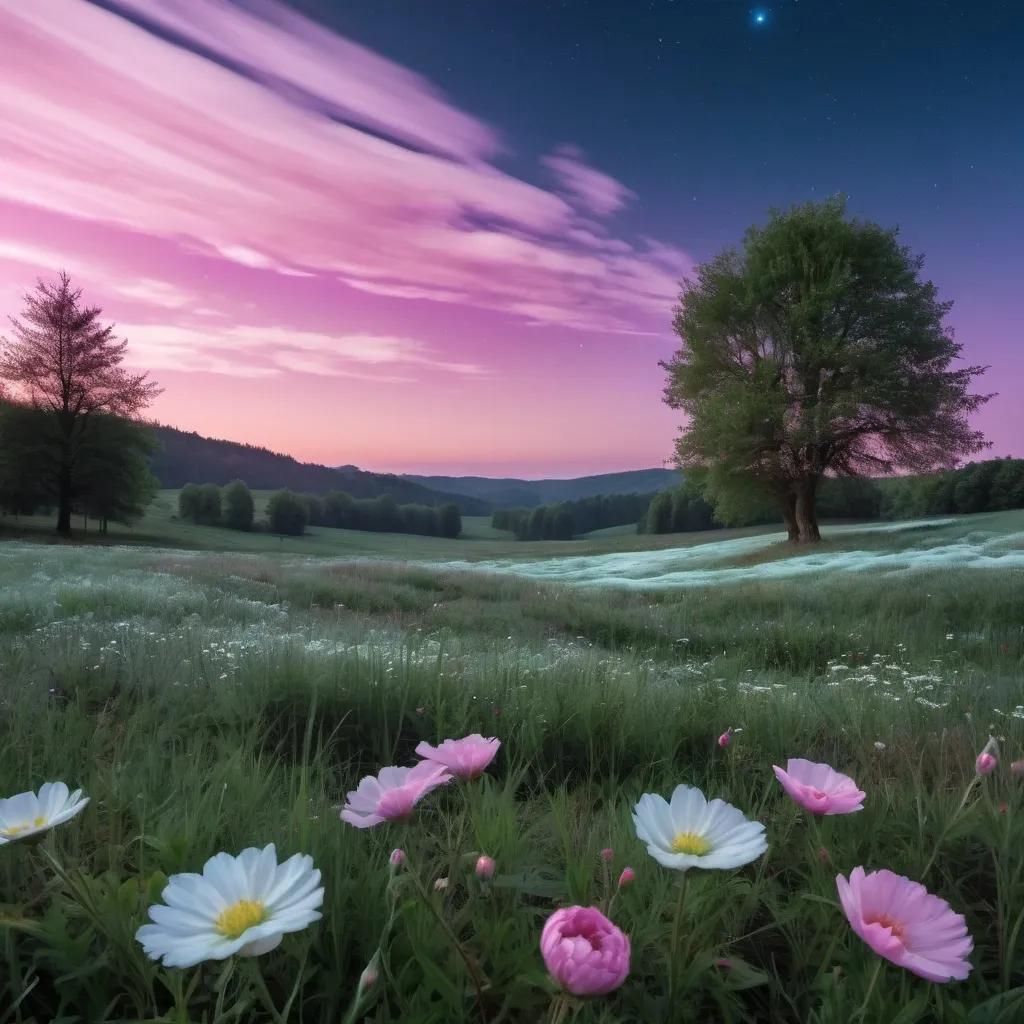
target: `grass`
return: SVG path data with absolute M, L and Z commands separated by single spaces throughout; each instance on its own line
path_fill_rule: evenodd
M 148 962 L 133 937 L 168 874 L 199 869 L 213 853 L 275 842 L 281 857 L 305 851 L 324 875 L 323 919 L 255 962 L 278 1013 L 291 996 L 288 1021 L 343 1021 L 362 970 L 381 948 L 379 976 L 353 1019 L 419 1023 L 481 1020 L 478 999 L 458 943 L 481 982 L 484 1020 L 537 1022 L 554 1002 L 537 944 L 545 918 L 560 904 L 607 905 L 600 849 L 613 848 L 612 879 L 628 864 L 637 879 L 617 897 L 612 916 L 632 941 L 631 975 L 616 993 L 579 1004 L 578 1022 L 726 1021 L 1011 1024 L 1024 1016 L 1024 794 L 1007 769 L 1024 747 L 1024 571 L 995 567 L 812 576 L 660 591 L 570 588 L 526 578 L 335 556 L 403 554 L 379 536 L 362 539 L 373 551 L 335 546 L 326 560 L 252 553 L 11 543 L 0 546 L 0 794 L 13 794 L 56 778 L 84 788 L 91 801 L 81 816 L 47 834 L 41 846 L 0 845 L 0 1021 L 272 1021 L 247 960 L 225 980 L 222 963 L 179 972 Z M 834 877 L 860 864 L 916 877 L 965 915 L 976 945 L 968 980 L 939 986 L 886 963 L 872 988 L 878 957 L 849 929 L 838 903 Z M 750 866 L 729 872 L 693 871 L 677 922 L 678 876 L 655 862 L 635 836 L 630 810 L 642 792 L 668 794 L 682 781 L 729 801 L 767 826 L 769 852 Z M 503 748 L 483 780 L 431 793 L 407 823 L 358 830 L 339 822 L 337 810 L 361 777 L 387 764 L 409 764 L 415 744 L 474 732 L 499 736 Z M 867 791 L 864 811 L 813 821 L 784 795 L 770 768 L 795 756 L 828 761 Z M 1020 518 L 978 517 L 925 532 L 843 538 L 847 547 L 938 548 L 978 533 L 1020 531 Z M 466 548 L 500 559 L 504 541 L 481 537 L 454 543 L 411 537 L 423 559 L 465 558 Z M 990 732 L 1001 742 L 1000 768 L 973 786 L 963 813 L 955 814 Z M 404 847 L 426 894 L 418 896 L 409 871 L 390 876 L 387 856 Z M 497 861 L 497 877 L 485 886 L 472 873 L 479 852 Z M 728 728 L 741 729 L 724 751 L 715 741 Z

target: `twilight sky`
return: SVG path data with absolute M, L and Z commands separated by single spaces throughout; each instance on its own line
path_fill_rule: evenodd
M 669 456 L 679 416 L 661 404 L 662 360 L 678 346 L 669 322 L 682 277 L 776 207 L 845 191 L 852 213 L 901 229 L 901 240 L 926 256 L 925 273 L 955 305 L 951 318 L 968 360 L 992 365 L 981 389 L 1001 392 L 976 418 L 999 454 L 1024 455 L 1024 356 L 1016 298 L 1024 276 L 1020 229 L 1024 226 L 1024 5 L 1015 0 L 784 0 L 756 9 L 741 0 L 293 0 L 0 0 L 0 317 L 19 313 L 24 289 L 64 268 L 128 339 L 131 359 L 167 388 L 151 412 L 163 422 L 329 464 L 353 463 L 372 470 L 559 476 L 653 466 Z

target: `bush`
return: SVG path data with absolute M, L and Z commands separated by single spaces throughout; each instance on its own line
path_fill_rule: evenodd
M 303 498 L 288 489 L 276 491 L 268 500 L 266 510 L 271 532 L 281 535 L 299 536 L 304 534 L 309 515 L 309 509 Z
M 225 487 L 222 496 L 224 525 L 234 530 L 248 531 L 252 529 L 255 509 L 254 501 L 250 490 L 243 480 L 234 480 Z
M 457 505 L 453 502 L 446 502 L 437 511 L 438 531 L 442 537 L 453 539 L 460 537 L 462 527 L 461 515 Z

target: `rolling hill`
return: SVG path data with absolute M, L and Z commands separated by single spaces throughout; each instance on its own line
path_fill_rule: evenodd
M 436 490 L 477 498 L 497 507 L 519 507 L 526 508 L 602 495 L 655 493 L 675 486 L 682 480 L 679 472 L 656 468 L 567 479 L 526 480 L 513 478 L 502 478 L 404 475 L 403 479 Z
M 491 506 L 486 500 L 464 492 L 445 492 L 399 476 L 366 472 L 353 467 L 335 468 L 300 462 L 289 456 L 246 444 L 209 438 L 165 426 L 153 425 L 153 429 L 163 448 L 151 458 L 151 470 L 164 489 L 177 489 L 188 483 L 215 483 L 222 486 L 234 479 L 242 479 L 254 490 L 288 489 L 323 494 L 330 490 L 344 491 L 355 498 L 370 498 L 389 493 L 399 504 L 413 503 L 434 506 L 454 500 L 464 516 L 481 516 L 490 514 Z

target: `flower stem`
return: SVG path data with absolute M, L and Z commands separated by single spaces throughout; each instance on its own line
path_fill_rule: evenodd
M 477 970 L 467 952 L 442 914 L 436 909 L 417 872 L 410 863 L 408 873 L 424 903 L 450 940 L 466 966 L 475 990 L 477 1003 L 482 1024 L 486 1024 L 487 1020 L 482 987 Z
M 268 1009 L 275 1024 L 287 1024 L 278 1011 L 257 963 L 255 962 L 255 958 L 251 958 L 251 972 L 253 975 L 257 989 L 266 1008 Z
M 683 912 L 687 888 L 688 872 L 684 871 L 679 884 L 679 891 L 676 908 L 671 941 L 671 958 L 669 976 L 669 1005 L 674 1005 L 672 1002 L 678 955 L 678 950 L 682 927 Z
M 882 964 L 882 959 L 877 959 L 864 1000 L 858 1013 L 858 1019 L 864 1021 L 866 1018 L 867 1009 L 875 986 L 879 976 Z
M 920 876 L 922 880 L 926 879 L 928 872 L 933 864 L 944 840 L 964 809 L 979 775 L 975 774 L 968 785 L 957 809 L 945 824 L 937 840 L 931 855 Z
M 554 997 L 551 1008 L 550 1024 L 562 1024 L 566 1017 L 569 1007 L 569 1000 L 564 994 L 560 993 Z

